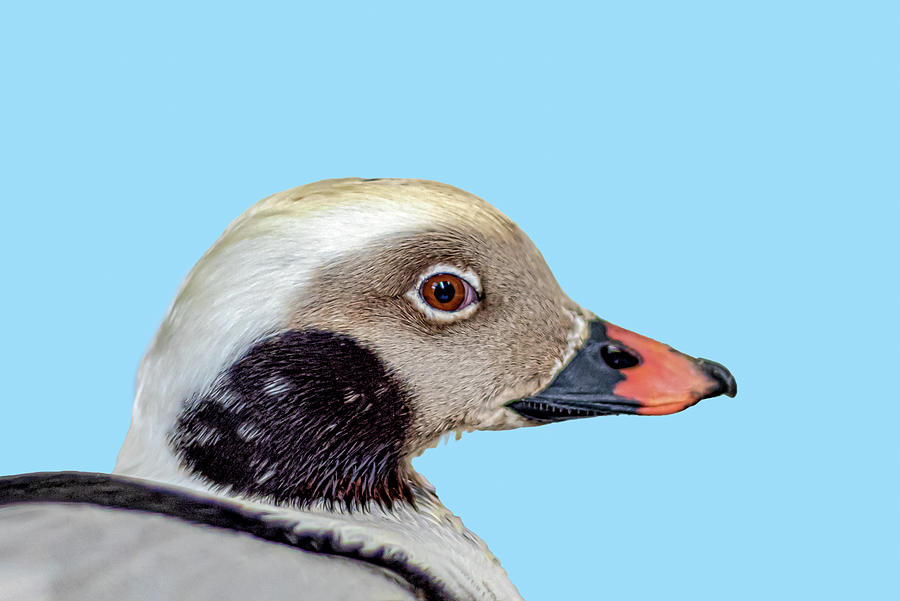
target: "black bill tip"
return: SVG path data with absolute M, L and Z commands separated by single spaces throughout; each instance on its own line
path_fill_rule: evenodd
M 716 382 L 717 386 L 710 391 L 704 398 L 709 398 L 724 394 L 729 397 L 735 397 L 737 392 L 736 380 L 729 370 L 722 365 L 714 361 L 698 358 L 696 362 L 703 372 Z

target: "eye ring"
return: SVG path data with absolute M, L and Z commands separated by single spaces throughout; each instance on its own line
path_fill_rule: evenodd
M 422 300 L 432 308 L 444 312 L 453 312 L 463 309 L 476 301 L 478 297 L 476 290 L 463 278 L 453 273 L 437 273 L 427 278 L 421 285 L 419 290 Z
M 446 263 L 438 263 L 421 272 L 412 287 L 406 292 L 405 297 L 431 322 L 450 323 L 469 318 L 478 310 L 484 299 L 484 295 L 479 274 L 472 269 Z M 446 285 L 436 290 L 434 286 L 445 280 L 452 285 L 454 293 L 452 300 Z

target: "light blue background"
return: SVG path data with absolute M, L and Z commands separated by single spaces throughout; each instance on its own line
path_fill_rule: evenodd
M 0 353 L 0 474 L 61 469 L 109 471 L 127 428 L 136 366 L 183 275 L 230 221 L 258 198 L 289 187 L 333 176 L 416 177 L 445 181 L 481 195 L 512 217 L 537 242 L 569 296 L 615 323 L 728 365 L 739 380 L 739 397 L 708 400 L 685 413 L 659 418 L 600 418 L 503 433 L 477 433 L 429 452 L 415 463 L 436 486 L 445 503 L 489 543 L 526 599 L 887 599 L 898 594 L 897 404 L 898 114 L 898 15 L 893 2 L 647 2 L 572 4 L 335 5 L 327 9 L 256 3 L 251 7 L 155 2 L 141 8 L 121 3 L 6 3 L 0 15 L 3 296 L 3 344 Z

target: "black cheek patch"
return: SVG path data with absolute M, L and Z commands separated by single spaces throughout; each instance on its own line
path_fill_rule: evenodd
M 209 392 L 188 401 L 169 439 L 187 468 L 223 490 L 247 496 L 261 496 L 276 502 L 302 505 L 317 501 L 343 504 L 349 508 L 371 502 L 390 507 L 398 499 L 413 502 L 402 454 L 412 415 L 408 394 L 372 351 L 364 348 L 347 336 L 321 331 L 289 331 L 261 341 L 224 372 Z

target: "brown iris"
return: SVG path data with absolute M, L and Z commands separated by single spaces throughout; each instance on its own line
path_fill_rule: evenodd
M 436 309 L 444 311 L 454 311 L 460 308 L 467 297 L 467 286 L 461 278 L 452 274 L 444 273 L 431 276 L 422 284 L 421 294 L 426 303 Z

